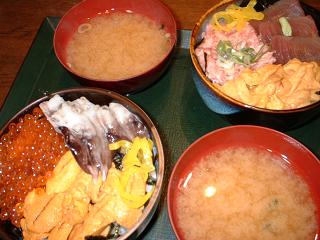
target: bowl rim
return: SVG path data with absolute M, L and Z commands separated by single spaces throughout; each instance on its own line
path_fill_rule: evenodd
M 291 144 L 297 146 L 309 155 L 313 159 L 320 170 L 320 159 L 310 150 L 302 143 L 296 139 L 284 133 L 271 128 L 255 125 L 250 125 L 245 124 L 241 125 L 233 125 L 216 129 L 205 134 L 194 141 L 185 149 L 176 162 L 171 172 L 167 188 L 167 206 L 170 223 L 178 240 L 183 239 L 178 233 L 178 228 L 177 224 L 173 219 L 173 214 L 174 210 L 172 204 L 174 198 L 169 188 L 173 188 L 175 175 L 178 167 L 185 157 L 197 144 L 210 136 L 215 134 L 219 132 L 230 131 L 237 131 L 237 129 L 255 129 L 270 134 L 275 134 L 289 140 Z M 320 228 L 320 221 L 318 224 Z M 318 206 L 316 204 L 317 208 L 318 210 Z
M 205 84 L 205 86 L 209 89 L 212 94 L 216 94 L 221 100 L 225 101 L 233 106 L 240 108 L 240 109 L 253 110 L 260 112 L 267 113 L 285 114 L 302 112 L 310 110 L 320 106 L 320 100 L 318 101 L 302 107 L 293 109 L 285 109 L 281 110 L 262 108 L 247 104 L 231 97 L 222 91 L 214 84 L 211 81 L 205 74 L 202 69 L 197 59 L 195 52 L 196 40 L 196 36 L 199 34 L 200 28 L 203 24 L 204 20 L 213 12 L 219 7 L 226 6 L 235 2 L 235 0 L 230 0 L 228 1 L 222 1 L 208 9 L 200 18 L 196 23 L 193 28 L 191 34 L 189 45 L 189 50 L 193 65 L 197 73 L 200 77 L 200 81 Z
M 64 94 L 81 92 L 86 93 L 94 93 L 106 95 L 116 101 L 118 101 L 132 112 L 135 114 L 145 122 L 145 124 L 150 126 L 148 128 L 153 137 L 154 144 L 157 148 L 158 160 L 158 168 L 157 181 L 153 192 L 151 197 L 148 201 L 141 215 L 138 220 L 133 227 L 129 229 L 125 234 L 118 238 L 120 240 L 126 239 L 137 231 L 139 232 L 138 235 L 144 230 L 149 223 L 154 214 L 155 209 L 156 209 L 160 199 L 163 186 L 165 166 L 165 157 L 164 153 L 163 144 L 161 140 L 160 135 L 155 125 L 146 112 L 138 105 L 134 102 L 128 98 L 116 92 L 104 89 L 92 87 L 73 87 L 52 92 L 43 96 L 32 101 L 19 111 L 12 117 L 6 123 L 0 130 L 0 137 L 7 132 L 10 123 L 15 122 L 21 117 L 26 114 L 31 110 L 39 105 L 41 102 L 49 100 L 52 97 L 57 94 Z
M 74 11 L 75 11 L 87 2 L 94 2 L 97 0 L 83 0 L 70 8 L 61 18 L 54 32 L 53 41 L 53 46 L 56 57 L 63 66 L 63 67 L 76 76 L 90 81 L 99 83 L 100 82 L 112 83 L 113 82 L 115 83 L 137 78 L 144 75 L 157 68 L 164 62 L 168 59 L 170 55 L 173 51 L 177 43 L 177 24 L 173 14 L 169 7 L 165 5 L 162 1 L 158 0 L 147 0 L 155 2 L 160 6 L 163 11 L 167 12 L 170 17 L 170 20 L 173 26 L 174 30 L 173 34 L 171 37 L 172 41 L 170 41 L 170 46 L 167 51 L 165 55 L 154 65 L 143 72 L 125 78 L 107 79 L 101 79 L 85 76 L 79 73 L 70 67 L 68 65 L 66 62 L 63 62 L 57 50 L 57 35 L 58 35 L 62 25 L 64 22 L 66 17 Z M 118 10 L 114 12 L 119 12 Z M 142 13 L 141 15 L 145 16 Z M 155 20 L 150 19 L 153 21 Z

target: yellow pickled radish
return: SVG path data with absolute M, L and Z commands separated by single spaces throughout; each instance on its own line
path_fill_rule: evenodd
M 235 29 L 239 32 L 245 25 L 245 23 L 251 20 L 261 20 L 264 18 L 264 14 L 262 12 L 258 12 L 253 8 L 256 4 L 256 0 L 251 0 L 247 6 L 245 7 L 240 7 L 234 4 L 229 5 L 224 11 L 221 11 L 214 14 L 211 21 L 214 29 L 217 30 L 229 32 Z
M 137 176 L 145 182 L 147 181 L 149 173 L 155 170 L 153 163 L 153 152 L 152 154 L 153 142 L 149 139 L 136 137 L 132 142 L 124 140 L 109 144 L 109 150 L 115 150 L 120 149 L 120 151 L 126 153 L 122 161 L 123 168 L 117 182 L 116 186 L 119 191 L 121 197 L 127 205 L 132 208 L 138 208 L 142 207 L 151 196 L 154 189 L 144 194 L 135 194 L 130 191 L 130 181 Z

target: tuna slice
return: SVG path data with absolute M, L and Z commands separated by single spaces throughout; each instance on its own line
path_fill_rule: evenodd
M 298 58 L 302 61 L 313 61 L 320 62 L 320 37 L 293 37 L 277 36 L 273 36 L 271 42 L 271 50 L 275 52 L 275 56 L 277 60 L 277 63 L 283 63 L 281 64 L 287 63 L 290 59 L 294 58 Z
M 314 21 L 312 17 L 310 16 L 303 16 L 305 17 L 301 17 L 289 18 L 288 20 L 291 26 L 292 30 L 292 35 L 294 36 L 307 37 L 314 37 L 318 36 L 318 31 Z M 278 20 L 270 20 L 272 21 L 267 21 L 261 22 L 261 23 L 258 27 L 257 32 L 262 36 L 262 40 L 266 43 L 270 43 L 272 36 L 279 35 L 283 35 L 282 32 L 281 26 Z
M 281 0 L 272 5 L 266 9 L 264 11 L 265 16 L 264 20 L 268 20 L 277 19 L 281 17 L 294 17 L 303 16 L 305 15 L 303 10 L 298 0 Z

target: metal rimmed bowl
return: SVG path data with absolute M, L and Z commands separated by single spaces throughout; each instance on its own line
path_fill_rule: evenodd
M 177 29 L 174 17 L 168 7 L 163 4 L 160 0 L 151 0 L 147 1 L 141 0 L 84 0 L 69 10 L 61 19 L 55 31 L 54 38 L 54 51 L 60 63 L 82 83 L 89 86 L 105 88 L 111 90 L 121 93 L 129 93 L 138 91 L 143 89 L 155 82 L 159 78 L 169 65 L 170 60 L 172 56 L 177 39 Z M 116 79 L 95 79 L 91 77 L 80 74 L 68 65 L 67 60 L 67 46 L 72 36 L 77 30 L 80 25 L 97 16 L 104 14 L 111 14 L 118 12 L 136 13 L 144 16 L 152 20 L 162 26 L 165 31 L 169 34 L 170 45 L 164 57 L 156 64 L 144 72 L 128 77 Z
M 234 124 L 254 124 L 269 127 L 280 130 L 287 130 L 296 128 L 319 116 L 320 112 L 320 101 L 314 103 L 307 106 L 295 109 L 285 110 L 273 110 L 252 106 L 232 98 L 223 92 L 216 86 L 213 84 L 203 71 L 198 61 L 195 51 L 196 48 L 202 40 L 203 36 L 201 35 L 205 32 L 205 28 L 209 23 L 214 13 L 225 8 L 225 7 L 233 2 L 230 2 L 218 7 L 213 7 L 202 15 L 193 28 L 190 43 L 190 53 L 193 65 L 192 76 L 198 92 L 204 103 L 209 109 L 225 118 Z M 301 4 L 305 12 L 313 17 L 318 27 L 320 26 L 319 11 L 304 4 Z M 263 9 L 262 5 L 265 6 L 276 1 L 262 0 L 261 1 L 257 1 L 261 10 Z M 249 2 L 245 0 L 243 1 L 233 1 L 239 5 L 243 2 Z
M 71 101 L 83 96 L 93 103 L 100 105 L 107 105 L 113 101 L 121 104 L 138 116 L 148 129 L 150 135 L 155 147 L 156 154 L 154 158 L 154 164 L 156 168 L 157 178 L 153 194 L 146 204 L 142 214 L 136 224 L 118 239 L 133 239 L 140 235 L 150 221 L 156 209 L 159 202 L 162 189 L 164 172 L 164 163 L 165 165 L 163 146 L 158 132 L 153 122 L 141 108 L 129 99 L 121 95 L 111 91 L 95 88 L 82 87 L 80 88 L 74 88 L 58 91 L 36 100 L 31 103 L 20 111 L 9 121 L 5 125 L 0 132 L 0 137 L 7 132 L 10 123 L 16 123 L 20 118 L 26 114 L 31 113 L 34 108 L 38 106 L 41 102 L 46 101 L 56 94 L 58 94 L 66 100 Z M 8 222 L 2 223 L 0 225 L 0 239 L 21 239 L 20 235 L 21 233 Z

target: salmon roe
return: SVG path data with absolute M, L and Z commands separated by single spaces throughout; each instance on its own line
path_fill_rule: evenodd
M 8 132 L 2 135 L 0 142 L 0 220 L 9 220 L 16 226 L 20 226 L 20 220 L 23 216 L 22 208 L 24 200 L 28 192 L 35 188 L 44 188 L 48 177 L 49 177 L 57 162 L 67 150 L 62 135 L 57 133 L 48 121 L 39 107 L 33 109 L 32 114 L 27 114 L 20 118 L 17 123 L 11 123 L 8 128 Z

